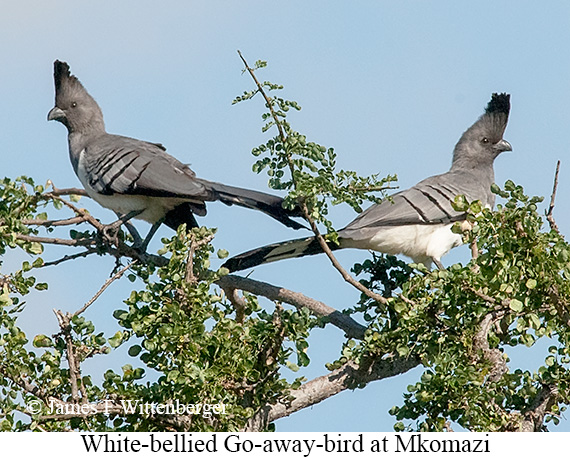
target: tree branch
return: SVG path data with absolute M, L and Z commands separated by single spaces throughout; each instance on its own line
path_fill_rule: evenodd
M 349 274 L 335 257 L 323 236 L 321 234 L 315 222 L 310 218 L 306 204 L 302 202 L 301 206 L 304 216 L 309 222 L 312 230 L 322 250 L 326 254 L 334 268 L 340 273 L 344 280 L 373 300 L 374 300 L 385 305 L 389 301 L 384 297 L 375 293 L 366 287 Z
M 87 249 L 87 250 L 71 255 L 66 255 L 59 259 L 47 262 L 45 262 L 40 266 L 43 267 L 54 266 L 64 262 L 66 261 L 73 260 L 77 258 L 86 257 L 97 252 L 95 249 Z
M 314 379 L 306 383 L 298 389 L 291 391 L 290 395 L 294 398 L 288 403 L 279 403 L 263 407 L 257 414 L 252 417 L 243 431 L 258 431 L 265 430 L 270 423 L 280 418 L 288 416 L 299 410 L 312 406 L 347 389 L 353 389 L 361 385 L 374 381 L 389 378 L 407 372 L 421 363 L 418 357 L 405 359 L 396 358 L 394 359 L 376 359 L 369 363 L 365 363 L 360 366 L 353 361 L 349 361 L 341 367 L 323 376 Z
M 91 225 L 99 232 L 103 232 L 106 226 L 91 215 L 89 213 L 86 209 L 77 207 L 70 202 L 60 197 L 61 196 L 52 192 L 44 194 L 46 197 L 50 197 L 61 202 L 63 204 L 69 208 Z
M 555 173 L 553 188 L 550 200 L 550 204 L 546 217 L 549 223 L 551 230 L 552 230 L 560 234 L 559 229 L 555 221 L 553 216 L 553 212 L 558 184 L 558 180 L 560 165 L 560 160 L 558 160 Z
M 523 419 L 521 423 L 518 431 L 523 432 L 536 432 L 544 430 L 544 419 L 556 401 L 558 394 L 558 388 L 554 385 L 544 385 L 541 389 L 532 403 L 527 410 L 523 411 L 522 415 Z
M 85 197 L 90 197 L 84 189 L 74 188 L 64 188 L 60 189 L 55 187 L 52 181 L 51 185 L 53 190 L 49 192 L 51 194 L 57 196 L 62 196 L 75 195 Z
M 249 65 L 239 50 L 238 49 L 238 54 L 243 62 L 246 69 L 254 81 L 258 89 L 258 92 L 262 95 L 265 100 L 267 108 L 270 110 L 271 115 L 275 122 L 279 132 L 279 135 L 284 146 L 286 142 L 286 136 L 282 126 L 275 111 L 271 100 L 268 96 L 263 89 L 263 87 L 258 80 L 253 70 Z M 294 175 L 292 172 L 292 178 L 294 182 Z
M 69 316 L 72 318 L 82 313 L 96 301 L 101 295 L 113 282 L 117 280 L 129 269 L 138 261 L 134 260 L 126 266 L 114 274 L 112 277 L 108 279 L 98 291 L 83 307 L 76 311 Z
M 44 391 L 39 387 L 30 383 L 22 374 L 18 377 L 13 377 L 8 371 L 7 367 L 2 363 L 0 366 L 0 373 L 3 378 L 9 379 L 21 388 L 26 392 L 35 396 L 41 399 L 45 399 L 46 395 Z
M 35 242 L 43 244 L 49 244 L 69 246 L 86 246 L 95 245 L 94 240 L 85 238 L 81 239 L 69 239 L 48 237 L 44 237 L 21 234 L 15 234 L 16 238 L 23 241 L 30 242 Z
M 76 225 L 86 221 L 87 219 L 83 216 L 76 216 L 71 218 L 59 220 L 54 220 L 32 219 L 25 219 L 21 221 L 26 225 L 33 225 L 49 227 L 54 226 L 59 226 Z
M 79 384 L 81 381 L 81 377 L 80 366 L 76 356 L 75 348 L 71 334 L 71 315 L 68 313 L 65 314 L 61 311 L 53 309 L 57 318 L 66 346 L 66 351 L 65 351 L 68 362 L 70 379 L 71 395 L 75 403 L 79 403 L 81 399 L 79 392 Z M 86 397 L 82 397 L 86 401 Z
M 300 293 L 289 290 L 282 287 L 255 280 L 234 275 L 228 275 L 220 278 L 216 283 L 225 290 L 227 295 L 229 291 L 236 289 L 243 290 L 253 294 L 263 296 L 273 301 L 278 301 L 290 304 L 299 309 L 303 308 L 307 308 L 317 316 L 327 318 L 328 322 L 344 331 L 350 338 L 363 339 L 366 328 L 352 319 L 352 318 L 321 302 L 306 296 Z
M 476 351 L 481 351 L 483 358 L 491 363 L 493 367 L 489 373 L 488 378 L 490 382 L 498 381 L 508 370 L 507 364 L 502 352 L 498 348 L 491 349 L 488 339 L 488 334 L 492 326 L 505 315 L 505 311 L 492 311 L 485 316 L 479 325 L 479 330 L 475 335 L 473 339 L 473 346 Z
M 197 284 L 198 280 L 195 276 L 193 271 L 194 257 L 196 250 L 201 247 L 211 242 L 215 235 L 212 234 L 203 239 L 196 241 L 194 234 L 191 234 L 191 240 L 189 250 L 187 256 L 187 260 L 185 276 L 185 282 L 193 285 Z

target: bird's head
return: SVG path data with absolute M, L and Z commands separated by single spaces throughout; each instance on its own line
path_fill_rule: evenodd
M 69 64 L 56 60 L 54 64 L 55 100 L 55 105 L 48 114 L 47 120 L 55 120 L 64 124 L 70 133 L 80 132 L 81 133 L 97 133 L 104 132 L 105 127 L 101 110 L 96 102 L 89 94 L 77 78 L 70 73 Z
M 507 125 L 510 108 L 510 95 L 505 93 L 498 94 L 494 93 L 486 108 L 485 112 L 462 136 L 455 148 L 453 159 L 453 166 L 459 166 L 473 168 L 482 165 L 492 164 L 495 158 L 501 153 L 507 151 L 513 151 L 509 142 L 503 139 L 503 135 Z

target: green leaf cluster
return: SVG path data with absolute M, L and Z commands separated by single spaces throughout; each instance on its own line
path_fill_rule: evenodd
M 306 136 L 293 129 L 287 118 L 289 109 L 300 110 L 301 108 L 297 102 L 269 94 L 284 87 L 266 81 L 256 90 L 248 92 L 233 101 L 236 103 L 251 99 L 262 90 L 266 98 L 266 111 L 261 117 L 265 123 L 262 128 L 263 133 L 274 127 L 278 128 L 276 135 L 252 150 L 252 154 L 258 158 L 252 168 L 255 173 L 266 172 L 269 178 L 269 188 L 289 191 L 284 205 L 291 210 L 301 202 L 306 205 L 310 217 L 315 221 L 322 223 L 330 234 L 334 232 L 332 224 L 327 218 L 328 212 L 327 201 L 333 204 L 348 203 L 356 212 L 361 212 L 363 203 L 367 201 L 378 202 L 382 200 L 372 192 L 380 192 L 380 196 L 385 196 L 385 190 L 389 188 L 389 183 L 396 181 L 396 175 L 391 175 L 381 178 L 379 173 L 366 177 L 360 177 L 356 172 L 343 170 L 336 172 L 337 156 L 333 148 L 328 148 L 315 142 L 308 140 Z M 257 62 L 254 70 L 266 67 L 266 62 Z

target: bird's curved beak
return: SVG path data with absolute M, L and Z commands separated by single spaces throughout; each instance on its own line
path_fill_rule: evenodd
M 512 151 L 512 148 L 511 144 L 507 141 L 503 139 L 502 139 L 494 145 L 494 148 L 497 154 L 502 153 L 500 152 Z
M 66 116 L 63 110 L 62 110 L 58 107 L 56 106 L 50 110 L 48 114 L 47 119 L 49 121 L 54 120 L 62 122 L 62 121 L 66 119 Z

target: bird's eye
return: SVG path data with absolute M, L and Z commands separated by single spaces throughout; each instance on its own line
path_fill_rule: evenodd
M 76 102 L 72 102 L 71 105 L 72 109 L 73 108 L 77 107 L 77 103 Z
M 483 144 L 485 144 L 489 143 L 489 142 L 488 138 L 485 137 L 481 140 Z

